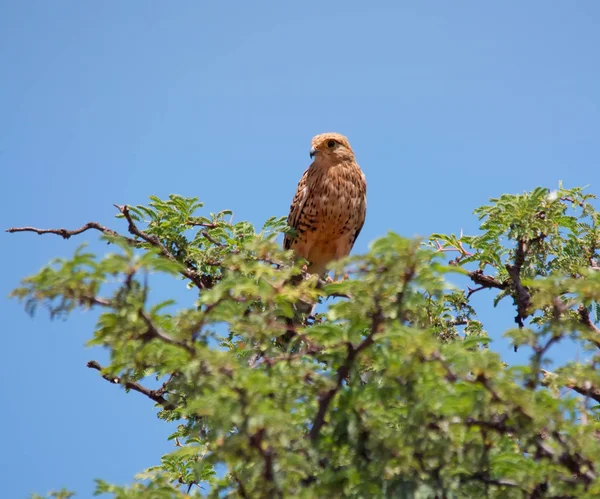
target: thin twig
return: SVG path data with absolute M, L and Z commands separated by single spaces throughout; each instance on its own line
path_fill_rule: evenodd
M 96 360 L 92 360 L 87 363 L 87 367 L 99 371 L 104 379 L 113 384 L 119 384 L 125 387 L 126 389 L 135 391 L 144 395 L 163 407 L 167 410 L 172 410 L 177 407 L 173 404 L 163 397 L 164 389 L 159 392 L 158 390 L 152 390 L 145 387 L 134 381 L 124 381 L 118 377 L 112 377 L 106 374 L 102 373 L 103 368 Z
M 216 246 L 223 247 L 227 246 L 226 245 L 220 242 L 215 239 L 206 231 L 202 231 L 201 234 L 213 244 Z
M 584 203 L 581 201 L 574 200 L 573 198 L 567 196 L 563 196 L 559 198 L 561 199 L 559 200 L 571 202 L 572 204 L 576 204 L 580 206 L 580 207 L 584 207 Z
M 482 286 L 475 288 L 471 288 L 467 286 L 468 293 L 467 294 L 466 298 L 468 299 L 475 293 L 484 289 L 486 289 L 486 286 Z
M 89 306 L 96 305 L 103 307 L 114 307 L 113 302 L 105 298 L 89 295 L 84 294 L 76 297 L 80 304 Z
M 193 222 L 188 220 L 187 222 L 186 220 L 186 224 L 193 227 L 198 226 L 211 229 L 212 228 L 216 228 L 220 226 L 220 224 L 210 223 Z
M 529 380 L 526 385 L 529 389 L 534 390 L 540 382 L 539 376 L 541 372 L 541 368 L 543 357 L 547 353 L 551 346 L 558 342 L 562 339 L 562 335 L 552 335 L 546 342 L 543 347 L 536 344 L 533 348 L 534 354 L 532 359 L 533 371 Z
M 39 235 L 48 234 L 55 234 L 67 239 L 75 235 L 78 235 L 88 230 L 96 230 L 110 236 L 124 239 L 129 244 L 133 246 L 139 246 L 139 242 L 133 239 L 124 236 L 111 229 L 96 222 L 89 222 L 77 229 L 69 230 L 64 228 L 54 229 L 41 229 L 33 227 L 15 227 L 7 229 L 6 232 L 10 233 L 23 232 L 33 232 Z

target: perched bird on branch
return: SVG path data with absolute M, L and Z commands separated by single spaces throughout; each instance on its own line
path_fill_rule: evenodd
M 284 248 L 293 250 L 297 258 L 307 259 L 307 272 L 323 277 L 330 262 L 348 256 L 364 224 L 366 213 L 366 179 L 355 158 L 354 153 L 346 137 L 337 133 L 325 133 L 315 136 L 312 140 L 310 155 L 314 160 L 304 173 L 299 183 L 291 205 L 287 223 L 294 230 L 295 234 L 286 234 L 284 240 Z

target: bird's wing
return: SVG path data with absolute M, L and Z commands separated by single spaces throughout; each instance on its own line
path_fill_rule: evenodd
M 293 199 L 287 221 L 288 226 L 298 231 L 298 223 L 301 218 L 302 214 L 308 195 L 308 184 L 307 186 L 308 168 L 304 173 L 298 184 L 296 192 Z M 284 249 L 289 250 L 294 240 L 298 235 L 285 234 L 284 239 Z
M 365 219 L 365 215 L 364 217 L 363 215 L 362 220 L 360 220 L 356 230 L 352 239 L 352 246 L 353 246 L 359 235 L 364 225 Z
M 353 246 L 359 235 L 363 227 L 365 222 L 367 205 L 366 192 L 366 183 L 364 180 L 364 174 L 363 177 L 363 185 L 361 194 L 362 196 L 361 202 L 359 207 L 357 211 L 359 215 L 356 225 L 356 229 L 351 242 L 351 247 Z

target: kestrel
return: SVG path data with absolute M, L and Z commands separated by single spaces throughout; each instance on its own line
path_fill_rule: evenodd
M 355 159 L 354 153 L 346 137 L 337 133 L 325 133 L 316 136 L 312 139 L 310 157 L 315 159 L 304 173 L 299 183 L 291 205 L 287 223 L 291 228 L 295 229 L 295 234 L 286 234 L 284 240 L 284 248 L 294 250 L 296 257 L 308 260 L 307 272 L 323 276 L 328 264 L 349 254 L 364 224 L 366 213 L 366 178 Z

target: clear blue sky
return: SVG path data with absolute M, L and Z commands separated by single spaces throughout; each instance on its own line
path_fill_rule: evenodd
M 354 250 L 363 252 L 370 241 L 391 229 L 407 236 L 437 232 L 474 232 L 478 224 L 471 211 L 495 195 L 565 182 L 566 186 L 590 184 L 590 190 L 600 194 L 600 5 L 597 1 L 409 2 L 199 2 L 0 0 L 0 167 L 2 174 L 0 226 L 77 227 L 92 219 L 124 230 L 124 224 L 114 219 L 112 203 L 144 204 L 148 195 L 180 194 L 201 197 L 209 210 L 234 209 L 237 218 L 259 223 L 271 215 L 286 215 L 298 179 L 308 163 L 310 138 L 321 131 L 338 131 L 349 136 L 369 184 L 367 222 Z M 154 418 L 151 402 L 134 393 L 128 395 L 84 367 L 87 359 L 104 359 L 104 353 L 83 348 L 96 320 L 93 313 L 76 313 L 67 321 L 50 322 L 43 310 L 32 320 L 18 303 L 4 298 L 23 276 L 33 273 L 55 256 L 68 256 L 83 239 L 102 252 L 92 233 L 66 242 L 57 237 L 1 233 L 2 359 L 0 366 L 0 478 L 8 499 L 67 485 L 89 498 L 95 476 L 122 483 L 169 451 L 168 427 Z M 484 316 L 495 339 L 510 322 L 511 312 L 507 302 L 508 320 L 494 312 Z M 511 363 L 524 359 L 499 339 L 492 344 Z

